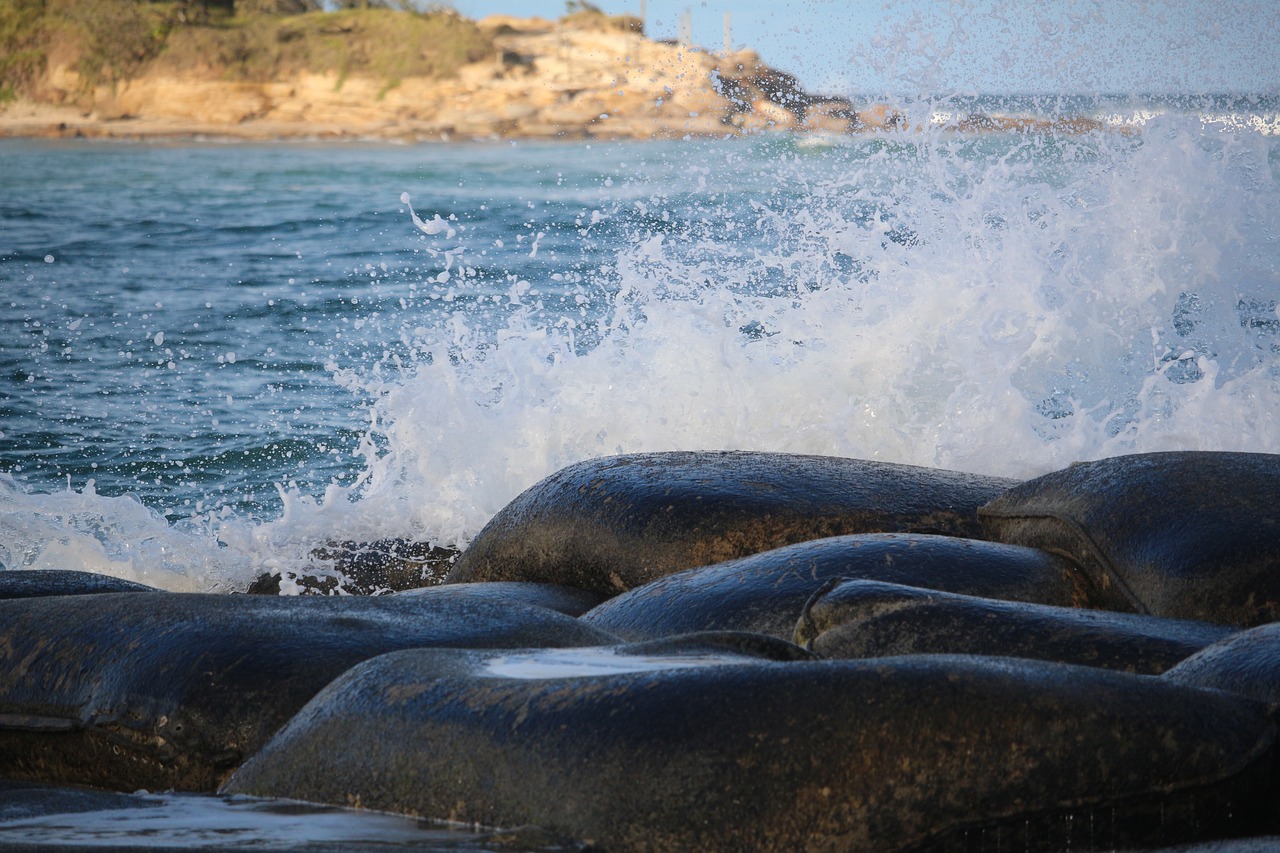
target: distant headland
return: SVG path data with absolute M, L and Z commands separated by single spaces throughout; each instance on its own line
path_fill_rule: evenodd
M 53 17 L 40 2 L 16 6 L 0 18 L 0 136 L 140 138 L 207 136 L 246 139 L 392 139 L 415 141 L 490 139 L 628 139 L 712 137 L 758 132 L 848 133 L 892 127 L 900 117 L 883 104 L 857 107 L 847 99 L 806 93 L 793 76 L 771 67 L 750 49 L 721 56 L 689 44 L 648 39 L 638 17 L 606 15 L 587 3 L 573 3 L 561 20 L 491 16 L 475 22 L 445 8 L 424 12 L 382 7 L 309 12 L 303 0 L 128 2 L 124 0 L 86 0 Z

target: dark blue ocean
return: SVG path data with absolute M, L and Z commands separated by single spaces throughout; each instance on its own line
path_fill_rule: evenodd
M 174 589 L 233 589 L 263 571 L 300 568 L 324 541 L 405 537 L 459 547 L 518 492 L 564 465 L 592 456 L 646 450 L 732 448 L 836 454 L 1028 478 L 1087 458 L 1171 448 L 1280 452 L 1280 142 L 1274 98 L 1082 102 L 939 101 L 914 106 L 903 129 L 855 138 L 772 137 L 643 143 L 271 144 L 0 141 L 0 567 L 83 567 Z M 1105 126 L 1091 133 L 956 132 L 955 117 L 978 109 L 1090 115 Z

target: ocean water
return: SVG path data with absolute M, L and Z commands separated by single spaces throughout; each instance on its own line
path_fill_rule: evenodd
M 654 142 L 458 143 L 448 145 L 149 143 L 9 141 L 0 142 L 0 568 L 83 568 L 177 590 L 236 590 L 264 571 L 315 570 L 311 550 L 330 541 L 400 537 L 462 548 L 511 497 L 562 466 L 597 455 L 678 449 L 746 449 L 841 455 L 1026 478 L 1105 455 L 1172 449 L 1280 451 L 1280 105 L 1274 97 L 1169 99 L 937 99 L 910 105 L 898 130 L 844 138 L 762 137 Z M 1098 130 L 957 131 L 957 118 L 972 113 L 1091 117 Z

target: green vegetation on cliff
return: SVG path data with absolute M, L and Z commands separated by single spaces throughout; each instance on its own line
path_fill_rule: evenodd
M 384 80 L 389 88 L 406 76 L 442 77 L 451 75 L 458 66 L 493 54 L 493 45 L 474 23 L 444 8 L 415 11 L 400 3 L 372 3 L 368 0 L 331 4 L 337 6 L 369 6 L 326 12 L 309 0 L 21 0 L 0 0 L 0 100 L 22 95 L 41 100 L 60 100 L 137 76 L 149 70 L 227 80 L 270 81 L 303 71 L 336 74 L 340 81 L 353 73 Z M 79 74 L 81 93 L 43 90 L 42 81 L 54 66 L 66 66 Z
M 0 93 L 10 99 L 16 94 L 41 94 L 36 89 L 51 64 L 65 64 L 77 71 L 89 86 L 128 78 L 136 74 L 162 50 L 168 33 L 179 20 L 183 2 L 140 2 L 136 0 L 0 0 Z
M 45 58 L 39 27 L 44 5 L 43 0 L 0 0 L 0 102 L 12 99 L 20 88 L 25 90 L 44 68 Z
M 421 13 L 386 9 L 353 9 L 333 12 L 317 12 L 286 16 L 253 15 L 235 18 L 220 26 L 187 26 L 172 32 L 156 61 L 157 69 L 178 73 L 205 70 L 222 79 L 266 82 L 304 71 L 335 73 L 340 80 L 356 73 L 393 83 L 406 76 L 447 77 L 459 66 L 493 54 L 493 45 L 471 21 L 450 12 Z

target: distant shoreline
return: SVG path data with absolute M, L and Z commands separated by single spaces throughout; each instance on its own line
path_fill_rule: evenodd
M 562 127 L 558 132 L 527 134 L 490 128 L 461 133 L 445 131 L 421 122 L 387 119 L 356 124 L 309 122 L 251 118 L 233 123 L 160 115 L 105 117 L 76 107 L 19 101 L 0 108 L 0 139 L 67 139 L 139 141 L 207 140 L 231 143 L 277 142 L 434 144 L 513 141 L 567 142 L 572 141 L 711 139 L 756 136 L 788 131 L 790 136 L 817 144 L 871 132 L 905 130 L 906 122 L 895 115 L 891 121 L 857 131 L 846 129 L 820 131 L 800 124 L 746 130 L 729 125 L 704 124 L 693 128 L 657 124 L 646 131 L 629 124 L 624 133 L 614 133 L 606 123 Z M 1084 116 L 1051 118 L 1022 115 L 990 115 L 975 113 L 958 115 L 944 126 L 948 130 L 965 133 L 1051 133 L 1077 135 L 1101 132 L 1129 135 L 1141 132 L 1139 127 L 1110 124 Z
M 419 14 L 381 8 L 194 21 L 149 20 L 173 4 L 134 5 L 134 30 L 148 25 L 165 36 L 145 59 L 120 59 L 120 48 L 141 37 L 122 24 L 110 33 L 76 31 L 74 21 L 33 19 L 17 34 L 27 58 L 22 75 L 0 62 L 0 138 L 350 142 L 369 141 L 411 143 L 499 140 L 682 139 L 770 134 L 811 135 L 820 143 L 831 138 L 928 126 L 930 117 L 911 116 L 882 100 L 811 94 L 792 75 L 769 66 L 751 49 L 720 55 L 692 45 L 647 39 L 640 19 L 581 10 L 556 21 L 493 15 L 476 22 L 448 11 Z M 1006 114 L 984 114 L 983 96 L 955 97 L 932 124 L 963 132 L 1136 133 L 1141 123 L 1090 115 L 1087 106 L 1073 115 L 1061 105 L 1090 95 L 1010 95 Z M 1097 95 L 1096 100 L 1141 103 L 1144 96 Z M 1151 96 L 1153 101 L 1195 100 L 1196 96 Z M 1048 108 L 1018 106 L 1047 98 Z
M 253 19 L 222 27 L 187 25 L 170 31 L 164 49 L 129 74 L 107 82 L 83 76 L 83 54 L 49 52 L 38 76 L 0 105 L 0 137 L 159 139 L 199 136 L 233 140 L 375 140 L 420 142 L 483 139 L 604 139 L 704 138 L 772 132 L 841 134 L 893 127 L 901 118 L 883 104 L 857 109 L 849 100 L 806 93 L 793 76 L 768 66 L 750 49 L 720 57 L 695 46 L 648 40 L 636 19 L 577 13 L 558 21 L 494 15 L 476 22 L 443 11 L 426 15 L 371 9 Z M 467 47 L 411 65 L 399 55 L 445 50 L 426 46 L 435 32 Z

